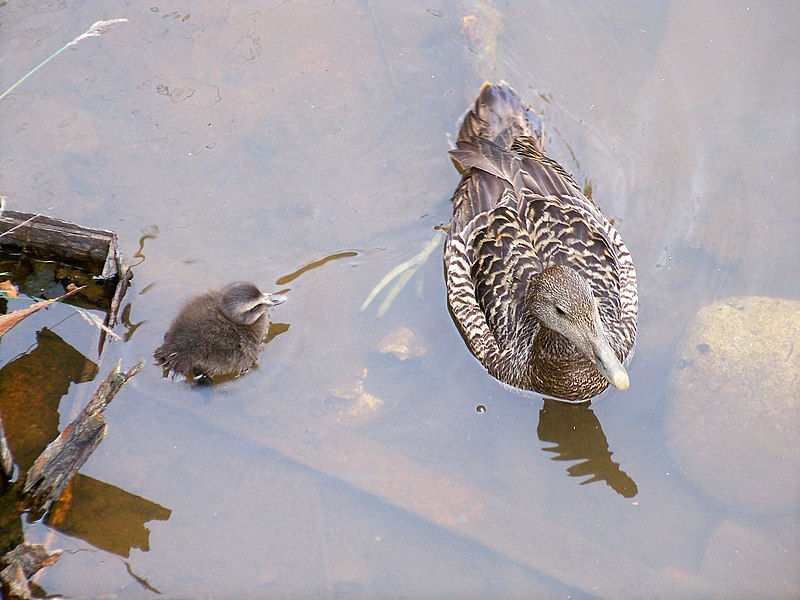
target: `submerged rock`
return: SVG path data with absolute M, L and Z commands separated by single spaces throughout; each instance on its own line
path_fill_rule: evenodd
M 684 335 L 671 376 L 667 425 L 669 446 L 679 468 L 711 498 L 730 509 L 753 514 L 772 515 L 798 511 L 800 507 L 800 355 L 800 302 L 762 297 L 739 297 L 719 301 L 700 310 Z
M 385 403 L 382 399 L 370 393 L 365 390 L 365 383 L 369 370 L 363 366 L 359 375 L 352 377 L 343 377 L 341 382 L 333 386 L 330 390 L 332 405 L 336 407 L 338 411 L 336 419 L 340 424 L 353 425 L 361 425 L 373 419 L 381 413 Z
M 402 361 L 422 356 L 426 354 L 427 348 L 419 336 L 406 326 L 401 326 L 388 334 L 378 345 L 378 351 L 383 354 L 390 354 Z
M 794 528 L 798 522 L 794 519 L 778 521 L 778 527 L 742 523 L 731 520 L 724 520 L 716 528 L 709 539 L 705 552 L 700 573 L 702 578 L 716 585 L 719 592 L 718 597 L 741 598 L 800 598 L 800 575 L 796 566 L 797 554 L 797 543 Z

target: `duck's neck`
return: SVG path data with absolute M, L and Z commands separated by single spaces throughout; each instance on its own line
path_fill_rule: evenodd
M 600 393 L 607 387 L 608 383 L 595 368 L 590 359 L 577 350 L 573 344 L 560 334 L 542 326 L 532 318 L 521 319 L 513 343 L 503 353 L 500 370 L 506 374 L 506 381 L 514 386 L 569 400 L 582 400 Z

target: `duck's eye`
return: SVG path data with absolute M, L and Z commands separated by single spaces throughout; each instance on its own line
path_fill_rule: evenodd
M 566 316 L 566 311 L 559 306 L 557 305 L 555 305 L 555 312 L 560 316 Z

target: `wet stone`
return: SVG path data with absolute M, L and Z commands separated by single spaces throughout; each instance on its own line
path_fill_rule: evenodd
M 336 420 L 341 424 L 355 426 L 364 424 L 380 414 L 384 406 L 384 400 L 370 393 L 365 390 L 365 382 L 368 372 L 364 366 L 359 376 L 350 378 L 331 388 L 330 394 L 334 404 L 330 407 L 336 409 L 337 413 Z
M 800 400 L 800 302 L 766 297 L 739 297 L 719 301 L 701 309 L 687 330 L 679 347 L 671 376 L 667 422 L 669 447 L 677 465 L 696 486 L 715 501 L 731 510 L 754 515 L 773 516 L 796 512 L 800 507 Z
M 791 542 L 792 534 L 782 535 L 770 529 L 762 530 L 756 527 L 730 520 L 725 520 L 719 524 L 710 537 L 702 563 L 701 576 L 716 585 L 722 597 L 735 598 L 800 598 L 800 574 L 794 563 L 796 559 L 796 542 Z M 795 523 L 779 523 L 781 529 L 791 532 Z

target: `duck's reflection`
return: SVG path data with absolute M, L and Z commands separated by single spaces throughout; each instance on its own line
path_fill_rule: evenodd
M 626 498 L 634 497 L 638 492 L 637 484 L 611 458 L 613 453 L 609 450 L 608 443 L 599 421 L 590 407 L 589 403 L 572 404 L 546 399 L 541 410 L 537 432 L 539 439 L 544 442 L 551 442 L 556 445 L 543 448 L 544 451 L 556 453 L 552 460 L 565 461 L 579 461 L 567 468 L 568 475 L 576 477 L 589 476 L 581 485 L 597 481 L 604 481 L 616 492 Z

